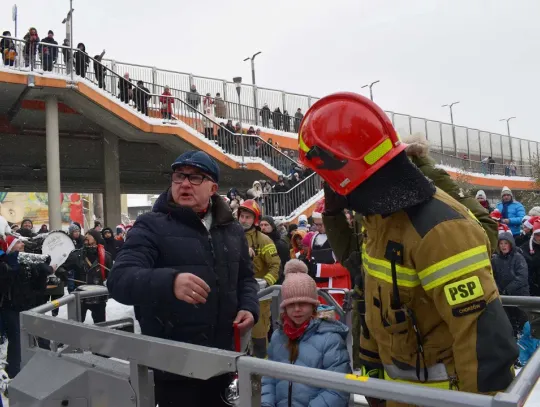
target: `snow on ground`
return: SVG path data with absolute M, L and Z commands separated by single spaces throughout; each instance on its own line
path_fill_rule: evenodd
M 134 314 L 133 307 L 124 305 L 117 302 L 115 300 L 109 299 L 106 310 L 107 316 L 107 320 L 111 320 L 132 317 L 134 320 Z M 538 383 L 533 392 L 524 407 L 536 407 L 540 406 L 540 386 Z M 60 307 L 59 318 L 67 318 L 67 307 Z M 355 398 L 355 403 L 359 403 L 361 405 L 366 405 L 364 397 L 356 395 Z M 89 311 L 85 323 L 92 324 L 91 314 Z M 0 356 L 4 359 L 5 351 L 5 347 L 0 347 Z M 9 406 L 8 399 L 2 398 L 5 407 Z M 140 329 L 136 320 L 136 332 L 140 332 Z
M 469 175 L 493 179 L 502 180 L 525 181 L 531 182 L 531 177 L 513 176 L 509 176 L 494 174 L 486 174 L 473 172 L 469 171 L 465 171 L 464 169 L 459 168 L 455 168 L 447 165 L 441 164 L 436 164 L 436 167 L 452 172 L 457 173 L 462 173 L 465 175 L 471 174 Z

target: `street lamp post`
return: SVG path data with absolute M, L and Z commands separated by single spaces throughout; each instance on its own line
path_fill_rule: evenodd
M 252 79 L 253 96 L 255 113 L 255 124 L 258 125 L 258 119 L 257 110 L 258 106 L 257 101 L 257 93 L 255 75 L 255 66 L 254 61 L 256 56 L 262 53 L 260 51 L 256 53 L 251 57 L 244 58 L 244 62 L 249 60 L 251 61 Z
M 452 129 L 452 132 L 454 147 L 455 156 L 457 157 L 457 146 L 455 130 L 454 122 L 453 117 L 453 106 L 460 103 L 460 101 L 455 101 L 457 102 L 453 102 L 450 104 L 445 104 L 441 106 L 444 107 L 449 107 L 450 113 L 450 117 Z
M 70 8 L 67 17 L 61 23 L 66 25 L 66 37 L 69 49 L 67 53 L 67 61 L 65 61 L 66 65 L 66 73 L 71 74 L 71 80 L 73 80 L 73 60 L 72 56 L 73 42 L 73 23 L 72 18 L 74 9 L 73 8 L 73 0 L 70 0 Z
M 361 87 L 362 88 L 364 88 L 369 87 L 370 97 L 370 98 L 373 102 L 373 93 L 372 89 L 373 85 L 374 85 L 380 82 L 380 80 L 378 80 L 373 82 L 372 82 Z
M 235 85 L 238 96 L 239 117 L 240 125 L 240 133 L 241 149 L 242 163 L 244 163 L 244 138 L 242 132 L 242 117 L 241 100 L 240 96 L 241 94 L 241 90 L 242 78 L 241 77 L 233 77 L 233 82 Z
M 17 38 L 17 32 L 18 14 L 18 9 L 16 4 L 14 4 L 12 8 L 12 19 L 14 22 L 14 38 Z
M 505 121 L 507 125 L 507 134 L 509 138 L 510 156 L 510 161 L 513 161 L 513 153 L 512 142 L 511 138 L 510 125 L 509 124 L 510 120 L 517 118 L 515 117 L 508 117 L 510 118 L 505 118 L 498 120 L 501 121 Z

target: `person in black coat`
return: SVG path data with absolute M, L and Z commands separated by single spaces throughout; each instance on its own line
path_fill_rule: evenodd
M 100 55 L 96 55 L 95 54 L 93 63 L 94 71 L 95 76 L 98 83 L 99 88 L 102 89 L 106 90 L 106 85 L 105 81 L 107 68 L 103 65 L 102 60 L 105 53 L 105 51 L 103 51 Z
M 278 230 L 274 220 L 271 216 L 263 216 L 259 225 L 262 232 L 271 238 L 275 245 L 277 250 L 278 256 L 280 257 L 281 263 L 279 277 L 276 284 L 281 284 L 284 278 L 283 271 L 285 263 L 290 259 L 290 253 L 289 249 L 288 244 L 282 237 Z
M 101 231 L 102 238 L 103 236 L 105 250 L 110 254 L 113 261 L 115 261 L 117 254 L 122 247 L 125 241 L 116 239 L 111 228 L 107 227 Z
M 86 52 L 86 49 L 84 43 L 79 43 L 77 47 L 77 52 L 76 50 L 74 54 L 75 68 L 76 74 L 84 78 L 85 78 L 88 67 L 90 62 L 90 58 Z
M 282 118 L 282 114 L 279 107 L 278 107 L 274 110 L 272 118 L 274 129 L 279 130 L 281 130 Z
M 529 241 L 524 243 L 521 247 L 521 249 L 527 263 L 528 269 L 528 277 L 530 296 L 540 296 L 540 221 L 536 220 L 533 224 L 532 236 Z
M 233 217 L 228 205 L 218 194 L 219 168 L 215 161 L 203 151 L 188 151 L 177 158 L 173 164 L 172 186 L 158 197 L 151 212 L 139 216 L 118 255 L 107 283 L 111 297 L 123 304 L 137 306 L 140 312 L 141 334 L 227 350 L 233 350 L 233 322 L 244 332 L 258 321 L 259 308 L 257 296 L 258 284 L 254 277 L 253 266 L 243 228 Z M 228 375 L 217 376 L 206 381 L 184 378 L 155 370 L 155 399 L 160 406 L 177 406 L 180 399 L 182 406 L 225 406 L 222 396 L 230 381 Z
M 137 110 L 144 114 L 144 115 L 148 115 L 148 101 L 150 97 L 150 93 L 149 89 L 144 86 L 144 82 L 140 79 L 137 83 L 137 87 L 135 87 L 133 94 L 135 105 L 137 106 Z
M 133 86 L 132 81 L 129 76 L 129 73 L 125 73 L 123 77 L 119 79 L 118 87 L 119 89 L 119 97 L 121 101 L 127 104 L 129 104 L 129 100 L 133 98 L 132 97 L 133 91 L 132 90 Z
M 497 250 L 492 259 L 492 266 L 495 279 L 500 294 L 514 296 L 529 296 L 528 270 L 526 261 L 519 248 L 515 244 L 513 236 L 510 232 L 504 232 L 499 234 L 499 241 Z M 518 335 L 527 319 L 526 315 L 518 308 L 514 307 L 504 307 L 513 328 L 515 338 Z
M 20 258 L 20 253 L 25 251 L 24 243 L 18 239 L 9 237 L 6 242 L 0 250 L 0 317 L 8 339 L 7 365 L 6 371 L 11 380 L 19 373 L 21 366 L 20 316 L 20 312 L 29 310 L 41 304 L 45 294 L 48 276 L 54 271 L 47 263 L 23 263 Z
M 42 43 L 52 44 L 50 46 L 39 44 L 39 50 L 44 71 L 52 71 L 54 63 L 56 63 L 58 55 L 58 47 L 55 47 L 59 44 L 54 39 L 54 34 L 52 30 L 49 29 L 47 37 L 41 40 Z

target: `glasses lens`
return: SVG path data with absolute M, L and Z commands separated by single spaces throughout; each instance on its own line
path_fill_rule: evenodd
M 172 175 L 172 179 L 174 183 L 183 183 L 186 178 L 188 178 L 188 181 L 193 185 L 201 185 L 205 178 L 205 176 L 200 174 L 186 174 L 178 172 L 174 172 Z

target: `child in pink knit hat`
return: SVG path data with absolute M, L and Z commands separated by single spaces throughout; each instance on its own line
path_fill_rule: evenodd
M 284 268 L 285 278 L 281 290 L 282 301 L 280 305 L 282 312 L 282 326 L 273 333 L 268 352 L 268 358 L 273 361 L 338 372 L 346 374 L 351 372 L 350 360 L 346 344 L 348 330 L 347 326 L 338 321 L 317 318 L 317 306 L 319 305 L 316 282 L 307 274 L 308 269 L 305 263 L 300 260 L 292 259 L 286 263 Z M 344 407 L 348 405 L 349 394 L 331 390 L 318 388 L 294 382 L 291 392 L 288 381 L 264 376 L 262 383 L 262 406 L 290 405 L 295 406 L 321 406 Z M 292 399 L 289 401 L 289 391 Z

